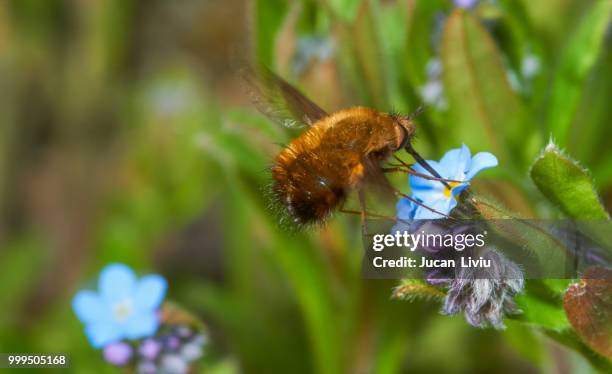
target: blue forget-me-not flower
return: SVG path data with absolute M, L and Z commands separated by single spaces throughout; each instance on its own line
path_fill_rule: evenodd
M 115 263 L 107 266 L 101 271 L 98 282 L 98 291 L 86 290 L 79 291 L 73 299 L 72 307 L 79 320 L 85 324 L 85 332 L 92 346 L 100 348 L 123 339 L 139 339 L 155 334 L 159 326 L 159 310 L 167 289 L 167 281 L 159 275 L 147 275 L 139 279 L 129 267 L 122 264 Z
M 447 182 L 448 187 L 439 181 L 429 180 L 411 174 L 409 180 L 411 191 L 411 196 L 427 206 L 443 214 L 449 214 L 457 205 L 456 197 L 468 186 L 471 179 L 481 171 L 497 166 L 498 162 L 496 157 L 492 154 L 487 152 L 480 152 L 472 157 L 469 149 L 464 143 L 461 148 L 449 150 L 439 161 L 426 160 L 443 178 L 457 181 L 455 182 Z M 405 198 L 398 200 L 397 208 L 398 218 L 402 220 L 427 219 L 437 219 L 445 217 L 426 208 L 417 205 Z M 420 165 L 416 165 L 412 168 L 417 172 L 431 176 L 431 174 Z

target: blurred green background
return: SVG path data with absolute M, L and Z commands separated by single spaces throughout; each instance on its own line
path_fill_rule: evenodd
M 612 208 L 611 86 L 611 0 L 483 0 L 471 9 L 459 9 L 453 1 L 261 0 L 147 0 L 11 0 L 0 2 L 0 284 L 3 292 L 0 313 L 0 352 L 63 352 L 70 353 L 73 373 L 115 372 L 88 343 L 70 307 L 71 296 L 109 262 L 125 262 L 141 273 L 155 271 L 170 280 L 169 298 L 200 316 L 209 326 L 212 341 L 210 371 L 264 373 L 522 372 L 592 372 L 589 361 L 525 326 L 509 320 L 505 331 L 473 329 L 461 316 L 445 317 L 435 302 L 390 300 L 391 290 L 398 282 L 361 279 L 361 231 L 357 217 L 336 216 L 326 227 L 292 234 L 278 228 L 263 192 L 269 182 L 267 170 L 280 145 L 297 133 L 268 121 L 252 107 L 235 67 L 242 58 L 263 63 L 298 85 L 328 112 L 352 105 L 368 105 L 383 111 L 413 112 L 424 101 L 427 110 L 417 118 L 419 130 L 415 146 L 426 158 L 437 159 L 448 149 L 466 143 L 474 152 L 488 150 L 499 157 L 501 164 L 474 183 L 474 187 L 525 217 L 555 218 L 562 214 L 544 201 L 528 177 L 529 166 L 551 137 L 592 173 L 606 208 Z M 404 176 L 394 182 L 407 190 Z

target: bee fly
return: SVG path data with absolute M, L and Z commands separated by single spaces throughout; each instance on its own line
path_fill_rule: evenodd
M 272 169 L 272 195 L 277 204 L 281 206 L 294 225 L 303 226 L 324 222 L 338 207 L 341 212 L 361 214 L 363 220 L 366 215 L 363 190 L 366 184 L 374 183 L 395 195 L 404 197 L 425 208 L 447 217 L 449 217 L 394 189 L 383 174 L 390 172 L 404 172 L 428 179 L 439 181 L 447 186 L 451 180 L 444 179 L 412 148 L 411 141 L 417 128 L 413 120 L 414 114 L 405 116 L 385 113 L 366 107 L 354 107 L 331 113 L 326 112 L 286 81 L 270 71 L 264 71 L 258 81 L 251 76 L 246 76 L 255 94 L 252 98 L 259 110 L 269 117 L 285 124 L 301 123 L 307 125 L 307 129 L 283 148 L 276 157 Z M 432 175 L 426 175 L 415 171 L 393 154 L 404 149 Z M 362 212 L 344 210 L 342 206 L 351 190 L 357 190 Z M 389 168 L 381 165 L 394 155 L 399 164 Z

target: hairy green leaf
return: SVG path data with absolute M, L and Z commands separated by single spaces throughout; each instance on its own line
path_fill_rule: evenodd
M 563 154 L 556 145 L 550 143 L 531 167 L 530 175 L 533 181 L 541 192 L 551 201 L 570 217 L 578 219 L 609 219 L 608 213 L 601 204 L 593 183 L 592 179 L 587 170 L 582 167 L 575 161 Z

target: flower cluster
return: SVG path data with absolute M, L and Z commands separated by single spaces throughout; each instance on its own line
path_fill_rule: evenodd
M 72 306 L 77 317 L 85 326 L 85 334 L 94 348 L 103 348 L 103 358 L 112 365 L 126 367 L 133 367 L 137 373 L 187 373 L 192 362 L 202 356 L 203 348 L 207 341 L 206 336 L 198 332 L 187 323 L 179 323 L 175 320 L 164 320 L 161 309 L 167 288 L 167 281 L 159 275 L 147 275 L 139 279 L 128 266 L 121 264 L 110 264 L 101 271 L 98 281 L 98 291 L 80 290 L 73 299 Z
M 136 368 L 136 372 L 140 374 L 171 373 L 187 373 L 191 364 L 203 355 L 203 349 L 207 342 L 206 336 L 200 333 L 196 333 L 193 329 L 185 325 L 168 328 L 166 332 L 160 333 L 155 336 L 141 340 L 134 345 L 124 341 L 115 342 L 104 347 L 103 354 L 106 361 L 115 366 L 126 366 L 131 364 Z
M 447 287 L 447 293 L 442 312 L 448 314 L 464 313 L 467 321 L 474 326 L 483 327 L 489 324 L 496 328 L 503 328 L 503 315 L 517 313 L 518 309 L 514 303 L 513 296 L 523 291 L 523 274 L 517 265 L 507 259 L 492 246 L 488 245 L 477 251 L 483 259 L 491 260 L 493 266 L 486 271 L 471 268 L 456 270 L 447 268 L 433 269 L 425 274 L 427 282 L 433 285 Z M 413 175 L 409 179 L 413 199 L 447 216 L 458 204 L 456 198 L 469 185 L 469 181 L 482 171 L 497 165 L 496 156 L 485 152 L 479 153 L 472 157 L 469 148 L 462 144 L 462 148 L 449 150 L 440 161 L 427 161 L 443 178 L 455 181 L 443 183 L 439 181 L 429 180 Z M 397 205 L 397 215 L 400 220 L 393 228 L 393 232 L 414 231 L 423 231 L 433 234 L 438 233 L 463 234 L 475 230 L 475 224 L 468 221 L 438 220 L 444 217 L 406 198 L 401 198 Z M 455 250 L 441 246 L 418 249 L 424 256 L 437 259 L 451 259 L 459 255 Z M 422 166 L 414 166 L 415 172 L 430 175 Z
M 503 319 L 504 314 L 516 314 L 520 312 L 514 301 L 514 296 L 522 291 L 524 286 L 523 274 L 518 266 L 493 248 L 489 247 L 479 254 L 484 258 L 491 261 L 492 267 L 488 269 L 461 268 L 455 278 L 447 282 L 448 290 L 442 312 L 447 315 L 451 315 L 463 312 L 467 321 L 472 325 L 478 327 L 484 327 L 489 323 L 495 328 L 499 329 L 504 328 Z

